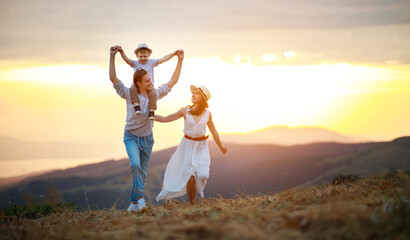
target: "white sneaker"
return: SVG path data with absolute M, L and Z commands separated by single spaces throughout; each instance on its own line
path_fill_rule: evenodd
M 144 198 L 140 198 L 138 201 L 138 210 L 142 210 L 142 209 L 146 208 L 146 203 Z
M 128 206 L 127 212 L 138 212 L 139 210 L 139 204 L 133 204 L 132 201 L 129 207 Z

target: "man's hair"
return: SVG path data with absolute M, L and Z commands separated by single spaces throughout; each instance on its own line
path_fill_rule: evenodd
M 139 93 L 140 91 L 139 87 L 137 83 L 137 82 L 141 82 L 143 77 L 144 76 L 149 73 L 147 71 L 143 69 L 140 69 L 136 71 L 133 76 L 133 82 L 136 87 Z

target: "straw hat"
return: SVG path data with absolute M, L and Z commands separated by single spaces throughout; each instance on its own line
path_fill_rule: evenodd
M 197 87 L 193 85 L 192 86 L 191 84 L 190 89 L 193 94 L 194 90 L 198 90 L 207 102 L 211 97 L 211 95 L 208 89 L 204 86 Z
M 142 43 L 138 45 L 134 52 L 136 53 L 139 51 L 137 50 L 143 49 L 147 49 L 151 55 L 152 51 L 148 46 L 146 43 Z

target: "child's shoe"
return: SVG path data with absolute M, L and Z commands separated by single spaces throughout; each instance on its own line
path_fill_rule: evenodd
M 141 114 L 141 111 L 139 103 L 138 105 L 134 105 L 135 115 Z
M 155 120 L 155 112 L 153 111 L 149 111 L 148 119 L 151 120 Z

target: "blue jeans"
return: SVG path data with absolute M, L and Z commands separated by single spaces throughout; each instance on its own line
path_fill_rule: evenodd
M 153 146 L 154 141 L 153 134 L 143 137 L 139 137 L 129 132 L 125 131 L 124 134 L 124 142 L 126 149 L 130 162 L 131 173 L 132 183 L 132 188 L 131 192 L 130 201 L 136 203 L 138 199 L 144 196 L 144 185 L 146 180 L 148 168 Z

